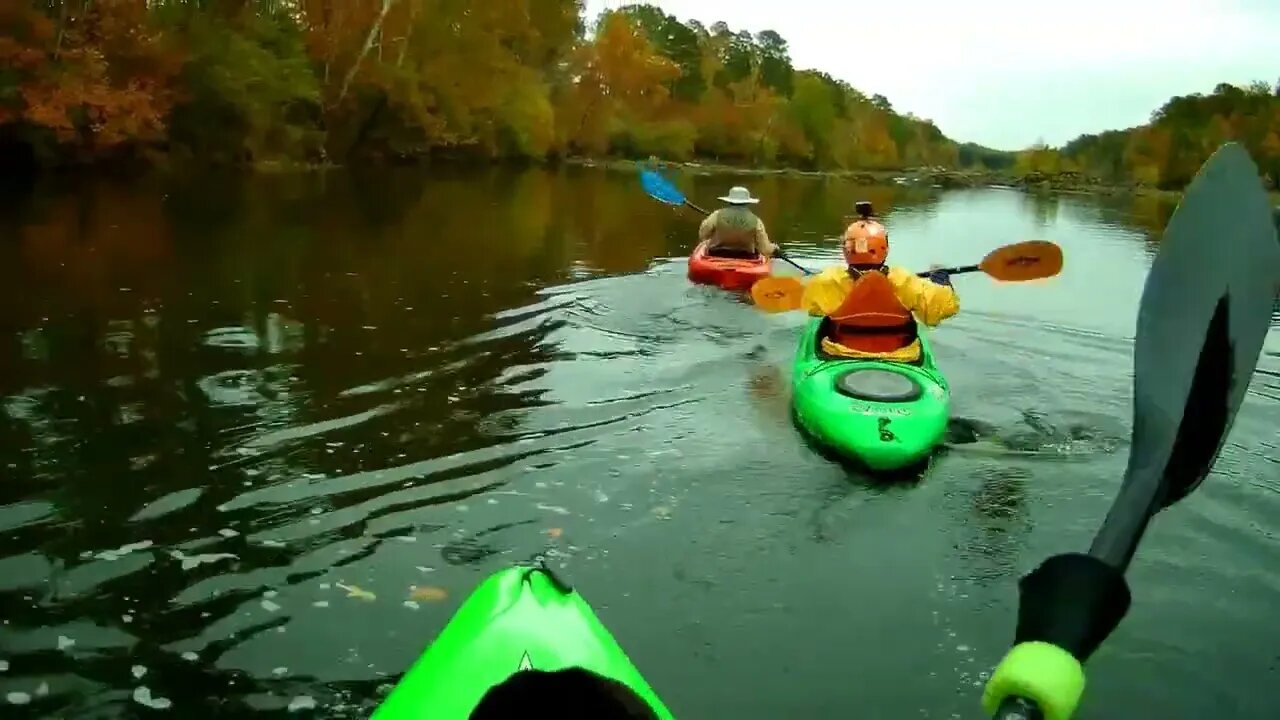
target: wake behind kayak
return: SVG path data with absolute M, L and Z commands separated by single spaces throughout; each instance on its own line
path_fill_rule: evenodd
M 545 706 L 533 698 L 552 698 L 576 710 L 592 710 L 592 717 L 648 717 L 671 720 L 672 716 L 583 598 L 544 567 L 511 567 L 492 574 L 473 591 L 441 632 L 373 714 L 373 720 L 456 720 L 509 717 L 504 708 L 523 707 L 527 716 L 538 717 Z

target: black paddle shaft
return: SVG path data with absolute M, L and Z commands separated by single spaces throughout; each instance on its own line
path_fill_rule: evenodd
M 934 273 L 939 272 L 944 272 L 950 275 L 976 272 L 981 270 L 981 265 L 969 265 L 965 266 L 960 266 L 945 268 L 939 268 L 934 270 L 919 272 L 916 276 L 923 277 L 928 277 Z

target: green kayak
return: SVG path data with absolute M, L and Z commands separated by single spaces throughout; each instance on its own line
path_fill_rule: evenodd
M 818 442 L 841 456 L 877 471 L 893 471 L 924 461 L 944 438 L 949 418 L 949 385 L 937 367 L 928 338 L 921 331 L 922 358 L 915 364 L 833 357 L 821 351 L 820 336 L 827 320 L 812 317 L 802 331 L 793 368 L 793 409 L 797 424 Z
M 645 703 L 660 720 L 672 720 L 669 712 L 583 598 L 544 567 L 504 568 L 486 579 L 472 593 L 441 632 L 373 714 L 373 720 L 467 720 L 489 690 L 524 670 L 556 671 L 579 667 L 626 687 L 634 696 L 631 701 Z

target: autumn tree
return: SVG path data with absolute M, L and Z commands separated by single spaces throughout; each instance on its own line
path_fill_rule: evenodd
M 792 95 L 794 70 L 791 63 L 787 41 L 773 30 L 765 30 L 756 35 L 755 47 L 759 56 L 758 64 L 761 83 L 774 92 L 785 97 Z
M 839 165 L 842 159 L 833 158 L 832 143 L 836 136 L 835 131 L 837 120 L 838 96 L 842 93 L 819 74 L 811 72 L 796 73 L 794 80 L 794 92 L 787 108 L 789 118 L 800 131 L 804 140 L 803 146 L 785 148 L 787 155 L 803 164 L 817 165 L 829 160 Z
M 794 69 L 787 40 L 775 31 L 682 21 L 652 5 L 634 4 L 603 14 L 588 35 L 578 0 L 67 0 L 0 4 L 0 141 L 42 146 L 55 155 L 90 160 L 130 148 L 161 148 L 202 160 L 237 163 L 346 161 L 364 159 L 547 157 L 565 153 L 680 158 L 700 155 L 731 162 L 847 168 L 959 163 L 961 152 L 932 122 L 897 112 L 883 96 L 869 96 L 824 73 Z M 1217 134 L 1251 132 L 1260 146 L 1275 141 L 1241 112 L 1212 127 Z
M 1178 188 L 1188 183 L 1211 153 L 1224 142 L 1234 140 L 1243 143 L 1272 183 L 1280 176 L 1280 156 L 1276 152 L 1280 139 L 1273 136 L 1280 131 L 1280 100 L 1266 82 L 1256 82 L 1243 87 L 1221 82 L 1208 96 L 1199 93 L 1174 97 L 1153 112 L 1149 124 L 1127 130 L 1080 136 L 1063 147 L 1063 155 L 1079 163 L 1086 172 L 1111 179 L 1129 180 L 1154 187 Z
M 700 101 L 708 85 L 707 79 L 703 73 L 703 52 L 700 43 L 699 26 L 682 23 L 676 18 L 651 5 L 627 5 L 618 10 L 629 17 L 652 44 L 655 50 L 679 68 L 679 75 L 671 80 L 667 86 L 672 99 L 686 103 L 695 104 Z
M 320 114 L 320 87 L 307 56 L 300 28 L 280 17 L 235 14 L 232 20 L 222 13 L 191 14 L 171 26 L 182 31 L 189 53 L 183 72 L 184 93 L 172 112 L 170 139 L 180 150 L 200 159 L 224 162 L 258 162 L 272 160 L 319 160 L 323 155 L 323 136 L 316 124 Z
M 150 23 L 145 3 L 128 0 L 100 0 L 96 2 L 66 2 L 51 6 L 40 3 L 24 8 L 9 2 L 0 8 L 0 51 L 0 126 L 15 126 L 33 145 L 48 153 L 47 161 L 84 161 L 165 139 L 167 114 L 173 102 L 172 82 L 180 66 L 180 55 L 173 52 L 160 31 Z
M 1038 140 L 1034 145 L 1017 154 L 1014 166 L 1015 173 L 1023 174 L 1055 174 L 1065 169 L 1059 152 L 1049 146 L 1042 140 Z
M 663 113 L 671 99 L 670 83 L 680 76 L 680 67 L 659 53 L 631 12 L 614 11 L 603 13 L 593 42 L 581 48 L 577 60 L 578 76 L 575 82 L 575 96 L 568 112 L 569 143 L 578 150 L 601 153 L 613 148 L 630 155 L 644 156 L 665 150 L 676 156 L 688 155 L 692 149 L 692 129 L 664 121 Z

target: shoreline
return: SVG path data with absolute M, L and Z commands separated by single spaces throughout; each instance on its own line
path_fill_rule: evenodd
M 1031 193 L 1147 197 L 1174 203 L 1184 194 L 1184 189 L 1160 189 L 1134 184 L 1109 182 L 1071 172 L 1052 174 L 1034 173 L 1023 175 L 1011 172 L 982 169 L 950 169 L 939 167 L 920 167 L 888 170 L 880 169 L 807 170 L 790 167 L 747 167 L 716 162 L 624 159 L 605 157 L 569 156 L 537 161 L 516 161 L 499 158 L 478 161 L 471 157 L 401 158 L 392 161 L 341 163 L 267 160 L 243 163 L 210 163 L 153 152 L 124 162 L 100 162 L 41 168 L 33 177 L 88 173 L 122 174 L 129 175 L 183 173 L 201 169 L 257 173 L 267 175 L 324 173 L 337 170 L 376 169 L 383 167 L 503 167 L 518 168 L 539 167 L 551 170 L 561 167 L 594 168 L 617 172 L 637 172 L 642 168 L 656 166 L 660 169 L 700 175 L 774 176 L 846 180 L 858 185 L 950 190 L 992 187 L 1013 189 Z M 1280 190 L 1268 190 L 1270 200 L 1280 207 Z
M 1074 173 L 1051 175 L 1037 174 L 1023 175 L 1007 172 L 973 169 L 913 168 L 894 170 L 869 169 L 812 171 L 793 168 L 759 168 L 693 161 L 644 161 L 608 158 L 570 157 L 562 160 L 562 164 L 634 172 L 653 163 L 664 169 L 676 169 L 687 173 L 705 175 L 775 176 L 842 179 L 861 185 L 897 185 L 905 187 L 927 187 L 944 190 L 989 187 L 1002 187 L 1032 192 L 1090 195 L 1128 195 L 1158 198 L 1173 201 L 1181 197 L 1185 190 L 1161 189 L 1132 184 L 1120 184 L 1086 179 Z M 1280 193 L 1272 191 L 1271 196 L 1280 203 Z

